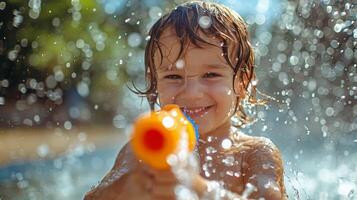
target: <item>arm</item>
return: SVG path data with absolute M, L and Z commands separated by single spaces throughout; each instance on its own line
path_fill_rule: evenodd
M 123 188 L 123 184 L 126 180 L 130 171 L 136 164 L 128 144 L 126 144 L 120 151 L 116 159 L 115 163 L 113 167 L 101 181 L 98 185 L 86 194 L 84 198 L 86 200 L 99 200 L 103 199 L 110 200 L 119 199 L 118 194 Z
M 283 176 L 283 166 L 280 152 L 274 144 L 269 140 L 265 138 L 260 139 L 252 145 L 249 151 L 245 160 L 246 164 L 244 168 L 244 184 L 249 183 L 253 185 L 258 189 L 248 197 L 256 199 L 263 197 L 267 200 L 273 200 L 286 199 L 286 195 L 285 190 Z

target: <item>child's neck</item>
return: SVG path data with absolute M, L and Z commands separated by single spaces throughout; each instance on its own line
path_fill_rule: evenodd
M 199 140 L 199 143 L 198 148 L 200 155 L 204 155 L 206 150 L 208 147 L 216 149 L 218 151 L 224 150 L 222 148 L 222 143 L 224 139 L 229 139 L 232 131 L 232 128 L 231 123 L 228 123 L 221 126 L 213 131 L 207 133 L 202 135 Z

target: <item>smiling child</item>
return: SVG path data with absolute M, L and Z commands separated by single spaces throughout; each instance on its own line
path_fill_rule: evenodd
M 138 93 L 146 96 L 153 111 L 156 104 L 162 107 L 168 104 L 177 104 L 181 110 L 191 117 L 198 126 L 200 137 L 197 147 L 200 170 L 193 178 L 192 188 L 199 199 L 232 199 L 248 196 L 243 192 L 253 188 L 249 198 L 256 199 L 263 198 L 267 200 L 286 199 L 281 154 L 275 145 L 267 138 L 249 136 L 241 132 L 236 124 L 232 123 L 232 117 L 238 117 L 241 126 L 253 120 L 247 115 L 243 107 L 243 101 L 253 104 L 258 104 L 255 94 L 256 81 L 255 77 L 253 49 L 249 41 L 247 28 L 242 18 L 232 10 L 222 5 L 215 3 L 197 1 L 183 4 L 177 7 L 162 17 L 154 24 L 149 33 L 150 37 L 145 52 L 145 62 L 147 83 L 148 87 L 146 91 Z M 130 145 L 125 145 L 120 152 L 112 169 L 94 189 L 87 193 L 85 199 L 126 199 L 176 199 L 175 188 L 179 181 L 170 170 L 158 170 L 152 169 L 136 159 L 132 152 Z

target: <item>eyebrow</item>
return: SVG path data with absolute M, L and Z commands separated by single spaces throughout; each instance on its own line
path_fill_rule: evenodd
M 205 64 L 205 66 L 208 66 L 210 68 L 215 68 L 219 69 L 227 67 L 229 68 L 229 65 L 225 63 L 216 63 L 210 64 L 212 63 L 208 64 Z
M 202 65 L 212 69 L 219 69 L 226 68 L 230 69 L 229 65 L 224 63 L 207 63 Z M 171 69 L 172 70 L 169 70 L 169 65 L 160 65 L 162 66 L 158 67 L 157 71 L 165 72 L 170 71 L 172 71 L 176 70 L 176 67 L 172 66 Z M 173 63 L 172 65 L 174 65 Z
M 168 66 L 170 65 L 160 65 L 157 69 L 157 71 L 162 71 L 166 72 L 167 71 L 171 71 L 167 69 L 170 67 Z M 172 67 L 173 67 L 173 66 L 172 65 Z

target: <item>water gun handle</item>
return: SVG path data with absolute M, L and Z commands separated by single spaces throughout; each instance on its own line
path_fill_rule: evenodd
M 167 162 L 167 157 L 172 154 L 178 151 L 180 139 L 184 138 L 188 138 L 188 151 L 190 152 L 194 150 L 198 137 L 197 127 L 193 123 L 193 121 L 185 116 L 177 105 L 169 104 L 164 107 L 160 110 L 144 114 L 138 117 L 134 123 L 130 144 L 131 144 L 133 151 L 137 158 L 154 168 L 159 169 L 165 169 L 169 168 L 169 164 Z M 186 137 L 182 137 L 182 134 L 187 134 Z

